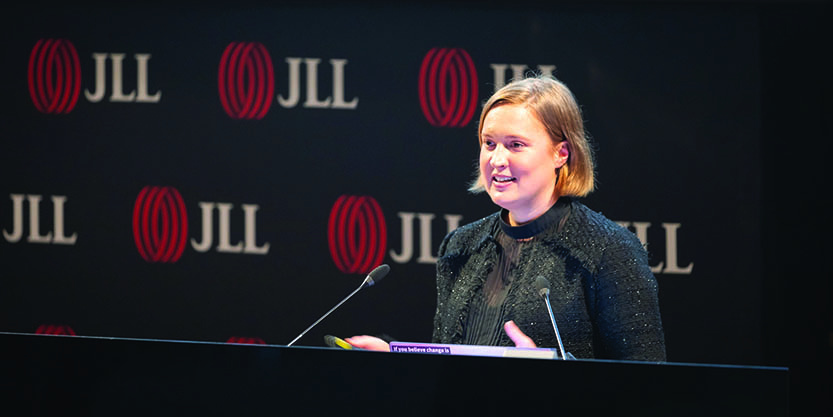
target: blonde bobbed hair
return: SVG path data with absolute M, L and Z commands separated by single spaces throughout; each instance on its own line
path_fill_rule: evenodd
M 565 196 L 584 197 L 595 189 L 594 157 L 588 136 L 585 131 L 582 115 L 574 96 L 564 83 L 548 75 L 540 75 L 510 82 L 494 93 L 485 103 L 480 116 L 478 131 L 479 145 L 483 144 L 482 131 L 485 116 L 493 109 L 499 106 L 512 104 L 525 106 L 543 125 L 549 134 L 553 146 L 564 140 L 568 142 L 569 156 L 567 163 L 558 170 L 557 182 L 553 191 L 555 197 Z M 484 180 L 478 168 L 475 181 L 471 183 L 469 191 L 476 193 L 484 191 Z

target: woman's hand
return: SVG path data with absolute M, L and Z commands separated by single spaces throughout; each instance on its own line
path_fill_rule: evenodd
M 388 343 L 381 339 L 373 336 L 360 335 L 343 339 L 348 343 L 357 348 L 368 350 L 379 351 L 383 351 L 387 352 L 391 350 Z
M 515 343 L 516 347 L 529 348 L 533 348 L 537 347 L 533 340 L 524 334 L 520 329 L 514 322 L 510 320 L 504 324 L 504 329 L 506 333 L 514 343 Z

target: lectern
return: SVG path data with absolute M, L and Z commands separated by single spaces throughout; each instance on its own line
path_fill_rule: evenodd
M 331 414 L 403 416 L 524 414 L 537 415 L 564 415 L 710 416 L 715 415 L 788 416 L 788 368 L 584 360 L 564 360 L 379 352 L 317 348 L 133 339 L 0 333 L 2 351 L 3 407 L 14 415 L 149 416 L 172 415 L 274 416 Z

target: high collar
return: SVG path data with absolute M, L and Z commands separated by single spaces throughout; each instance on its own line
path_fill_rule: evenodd
M 552 207 L 543 214 L 535 219 L 529 222 L 519 226 L 513 226 L 506 222 L 509 213 L 506 209 L 502 209 L 499 216 L 500 229 L 507 235 L 512 238 L 517 240 L 530 238 L 535 236 L 546 230 L 553 228 L 558 224 L 568 211 L 569 207 L 570 199 L 565 197 L 560 197 Z

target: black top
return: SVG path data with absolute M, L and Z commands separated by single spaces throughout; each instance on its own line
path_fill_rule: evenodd
M 648 254 L 635 234 L 575 200 L 563 198 L 546 215 L 528 224 L 515 228 L 501 224 L 501 214 L 497 213 L 458 228 L 447 235 L 440 246 L 437 264 L 437 308 L 434 321 L 433 341 L 437 343 L 458 344 L 475 343 L 502 346 L 515 345 L 502 330 L 502 323 L 511 319 L 540 347 L 557 347 L 557 342 L 546 306 L 535 286 L 536 277 L 543 277 L 549 282 L 551 303 L 565 350 L 578 358 L 665 361 L 665 344 L 659 309 L 657 284 L 648 264 Z
M 498 261 L 495 267 L 489 274 L 482 291 L 482 296 L 475 298 L 466 328 L 465 344 L 478 345 L 496 345 L 504 332 L 502 324 L 506 322 L 505 311 L 505 301 L 517 270 L 517 264 L 521 251 L 540 233 L 557 226 L 569 210 L 569 205 L 564 198 L 558 200 L 548 211 L 530 222 L 519 226 L 513 226 L 508 223 L 508 210 L 501 210 L 499 228 L 495 228 L 494 237 L 498 245 L 499 255 Z

